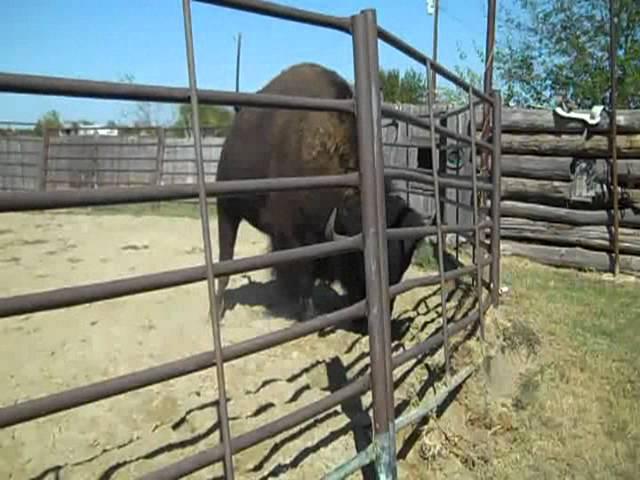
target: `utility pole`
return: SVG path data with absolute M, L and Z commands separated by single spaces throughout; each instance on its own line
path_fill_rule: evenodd
M 496 18 L 497 0 L 488 0 L 487 23 L 486 37 L 485 54 L 484 89 L 485 95 L 490 95 L 493 87 L 493 71 L 495 44 L 495 34 Z M 483 120 L 482 137 L 484 138 L 488 135 L 489 129 L 489 106 L 485 103 L 483 107 Z M 484 170 L 489 167 L 488 162 L 488 156 L 485 150 L 481 155 L 481 166 Z
M 427 13 L 430 15 L 434 15 L 433 38 L 432 60 L 437 63 L 438 43 L 439 10 L 440 0 L 427 0 Z M 436 100 L 436 84 L 437 76 L 435 70 L 430 68 L 432 76 L 430 84 L 431 86 L 431 90 L 430 94 L 432 99 L 432 105 L 434 105 Z
M 241 48 L 242 34 L 238 33 L 236 62 L 235 91 L 239 93 L 240 71 L 240 66 Z M 239 108 L 238 106 L 234 106 L 234 111 L 238 112 Z

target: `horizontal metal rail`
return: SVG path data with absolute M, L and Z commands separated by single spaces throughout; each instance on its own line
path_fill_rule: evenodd
M 437 120 L 442 120 L 459 115 L 468 111 L 470 112 L 470 108 L 471 104 L 467 104 L 463 106 L 453 110 L 446 111 L 440 114 L 436 114 Z M 483 104 L 482 100 L 477 100 L 473 102 L 474 108 Z
M 429 276 L 413 278 L 405 280 L 395 285 L 391 289 L 393 296 L 401 295 L 416 288 L 435 285 L 440 282 L 438 274 Z M 472 264 L 472 265 L 455 269 L 454 270 L 446 271 L 443 276 L 444 281 L 450 281 L 475 272 L 478 264 Z M 489 255 L 485 255 L 479 262 L 481 267 L 485 267 L 491 265 L 491 258 Z
M 277 4 L 272 2 L 252 0 L 193 0 L 199 3 L 221 6 L 280 19 L 337 30 L 346 33 L 351 33 L 350 18 L 333 16 Z
M 392 190 L 393 193 L 405 194 L 410 194 L 422 196 L 427 197 L 433 197 L 435 192 L 433 188 L 427 189 L 412 188 L 408 189 L 402 188 L 395 188 L 395 186 Z M 440 201 L 453 206 L 462 210 L 472 212 L 473 208 L 472 206 L 450 198 L 441 197 Z M 480 210 L 484 215 L 490 210 L 487 208 L 482 208 L 481 206 Z
M 384 167 L 385 177 L 392 179 L 411 181 L 430 185 L 434 185 L 434 178 L 432 174 L 427 173 L 429 170 L 415 168 L 397 167 Z M 472 190 L 472 179 L 462 175 L 444 175 L 440 174 L 437 182 L 443 187 L 447 187 L 468 190 Z M 493 191 L 493 187 L 490 181 L 484 180 L 482 176 L 477 182 L 477 186 L 479 190 L 489 192 Z
M 328 28 L 346 33 L 351 33 L 350 18 L 332 16 L 311 11 L 285 6 L 270 2 L 255 0 L 194 0 L 201 3 L 220 6 L 287 20 Z M 431 68 L 437 73 L 466 91 L 471 87 L 474 94 L 486 102 L 493 104 L 493 98 L 460 78 L 442 65 L 436 62 L 389 31 L 379 27 L 377 34 L 379 39 L 400 51 L 421 64 L 429 63 Z
M 0 194 L 0 213 L 14 211 L 42 210 L 130 203 L 152 202 L 196 198 L 198 194 L 196 185 L 164 185 L 138 188 L 121 188 L 98 190 L 77 190 L 71 191 L 6 193 Z M 319 176 L 293 177 L 223 181 L 218 181 L 207 184 L 207 194 L 216 196 L 294 190 L 301 188 L 315 189 L 335 187 L 359 187 L 359 178 L 357 173 L 350 174 Z M 385 171 L 385 177 L 433 184 L 433 177 L 428 174 L 389 166 Z M 442 186 L 464 189 L 470 189 L 472 185 L 466 180 L 452 176 L 441 179 Z M 478 189 L 485 191 L 492 191 L 491 183 L 478 182 Z
M 71 409 L 97 401 L 126 393 L 207 369 L 215 365 L 215 356 L 213 351 L 208 351 L 185 358 L 84 386 L 26 401 L 11 406 L 0 408 L 0 429 Z M 364 300 L 350 306 L 328 314 L 319 316 L 310 320 L 284 329 L 222 348 L 223 361 L 228 362 L 263 351 L 366 314 Z M 390 297 L 400 295 L 417 287 L 435 285 L 439 283 L 438 274 L 403 281 L 390 287 Z M 471 266 L 445 272 L 445 280 L 453 280 L 472 273 L 475 267 Z
M 426 129 L 430 129 L 430 122 L 410 113 L 395 109 L 391 104 L 383 104 L 381 108 L 384 115 L 388 117 L 403 121 L 412 125 Z M 434 125 L 435 132 L 445 137 L 457 140 L 471 146 L 471 137 L 466 135 L 461 134 L 448 129 L 438 124 Z M 487 151 L 491 152 L 495 151 L 493 145 L 485 141 L 479 139 L 475 141 L 477 147 L 480 147 Z
M 407 43 L 392 33 L 382 28 L 378 28 L 378 36 L 382 41 L 404 53 L 422 65 L 428 64 L 429 68 L 459 87 L 467 91 L 471 88 L 474 94 L 479 98 L 492 105 L 494 104 L 494 99 L 462 79 L 442 65 L 432 59 Z
M 0 428 L 4 428 L 36 419 L 137 390 L 204 370 L 215 366 L 215 354 L 212 350 L 160 365 L 69 390 L 22 402 L 16 405 L 0 408 Z M 227 363 L 283 344 L 361 316 L 365 315 L 365 301 L 355 304 L 337 311 L 326 314 L 281 330 L 223 347 L 222 354 L 223 361 Z
M 0 73 L 0 92 L 105 99 L 117 100 L 148 101 L 163 103 L 189 103 L 190 93 L 189 88 L 124 83 L 49 76 Z M 204 104 L 266 108 L 276 108 L 319 111 L 333 111 L 351 113 L 355 110 L 353 99 L 327 99 L 268 94 L 233 92 L 213 90 L 198 90 L 199 103 Z
M 437 234 L 438 230 L 436 226 L 425 226 L 421 227 L 408 227 L 387 229 L 387 238 L 390 240 L 397 240 L 416 239 Z M 476 227 L 475 225 L 441 225 L 442 233 L 457 233 L 474 232 Z M 479 228 L 484 229 L 492 227 L 492 220 L 485 220 L 478 225 Z
M 88 303 L 107 300 L 195 283 L 206 279 L 205 265 L 180 269 L 76 286 L 0 298 L 0 318 L 70 307 Z M 362 245 L 362 235 L 347 238 L 242 258 L 218 262 L 213 265 L 214 275 L 218 277 L 244 273 L 302 260 L 310 260 L 326 256 L 332 256 L 359 250 Z M 387 229 L 388 239 L 408 239 L 437 234 L 437 228 L 432 226 Z M 443 233 L 467 233 L 475 231 L 475 226 L 446 225 L 442 227 Z M 479 228 L 491 228 L 492 223 L 489 219 L 480 223 Z
M 42 292 L 19 295 L 0 299 L 0 318 L 61 308 L 137 294 L 198 282 L 206 279 L 205 265 L 157 273 L 141 275 L 122 279 L 95 283 L 80 286 L 55 289 Z M 214 275 L 218 277 L 231 275 L 263 269 L 286 263 L 340 254 L 361 249 L 362 235 L 357 235 L 349 238 L 289 249 L 248 257 L 218 262 L 213 265 Z
M 244 434 L 231 439 L 231 449 L 234 454 L 238 453 L 307 421 L 355 396 L 360 395 L 370 388 L 371 376 L 367 374 L 314 403 L 308 405 Z M 152 480 L 179 479 L 215 463 L 221 460 L 224 454 L 223 445 L 220 444 L 140 477 L 145 480 Z M 443 332 L 433 335 L 420 344 L 402 353 L 392 357 L 392 366 L 394 370 L 406 363 L 429 352 L 437 350 L 443 343 Z M 474 312 L 460 320 L 449 324 L 449 335 L 455 335 L 480 319 L 478 312 Z
M 198 185 L 170 185 L 168 186 L 153 186 L 141 188 L 121 188 L 87 191 L 89 190 L 45 192 L 13 193 L 6 193 L 0 194 L 0 213 L 5 212 L 58 209 L 65 208 L 164 201 L 197 198 L 198 194 Z M 285 177 L 265 179 L 218 181 L 207 184 L 207 195 L 226 195 L 297 190 L 301 188 L 314 189 L 337 187 L 359 187 L 359 177 L 358 172 L 340 175 L 315 176 L 299 177 Z

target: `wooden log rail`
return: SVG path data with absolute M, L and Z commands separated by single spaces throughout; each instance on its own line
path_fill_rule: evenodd
M 603 225 L 594 225 L 584 226 L 568 225 L 561 223 L 540 221 L 511 217 L 502 217 L 501 222 L 501 238 L 514 240 L 535 241 L 561 246 L 574 246 L 597 250 L 609 251 L 613 230 L 611 226 Z M 619 228 L 619 238 L 620 252 L 635 255 L 640 255 L 640 231 L 630 228 Z
M 611 196 L 604 186 L 598 191 L 596 196 L 584 200 L 572 199 L 570 182 L 543 180 L 538 180 L 510 177 L 503 177 L 501 195 L 503 200 L 511 200 L 543 204 L 544 205 L 563 207 L 572 206 L 583 209 L 598 209 L 611 207 L 612 201 Z M 640 189 L 632 189 L 620 188 L 620 208 L 627 208 L 640 209 Z

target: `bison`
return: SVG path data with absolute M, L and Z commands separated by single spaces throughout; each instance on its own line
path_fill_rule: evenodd
M 217 180 L 232 180 L 315 175 L 334 175 L 358 171 L 357 134 L 354 116 L 348 113 L 256 108 L 240 108 L 223 146 L 217 173 Z M 358 189 L 337 188 L 289 191 L 219 197 L 217 204 L 220 261 L 232 259 L 239 225 L 243 219 L 270 238 L 272 251 L 304 246 L 333 239 L 340 235 L 351 236 L 361 232 L 360 199 Z M 274 268 L 277 284 L 289 298 L 299 303 L 299 319 L 307 319 L 317 314 L 311 295 L 315 281 L 320 280 L 330 283 L 337 280 L 342 284 L 351 303 L 365 298 L 365 283 L 362 251 L 307 261 L 291 262 Z M 302 63 L 286 69 L 270 81 L 259 93 L 338 99 L 349 99 L 354 96 L 350 85 L 335 72 L 316 64 Z M 388 242 L 389 262 L 389 279 L 392 284 L 399 281 L 407 269 L 419 239 Z M 424 225 L 421 216 L 400 198 L 386 192 L 387 227 L 410 227 Z M 219 281 L 219 295 L 223 300 L 228 278 L 223 276 Z M 222 299 L 220 314 L 224 313 L 225 305 Z

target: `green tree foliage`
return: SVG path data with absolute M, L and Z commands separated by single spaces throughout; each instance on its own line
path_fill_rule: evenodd
M 381 68 L 379 72 L 384 101 L 390 103 L 420 104 L 426 101 L 425 93 L 426 87 L 425 75 L 413 69 L 408 69 L 401 75 L 399 69 L 394 69 L 386 70 Z
M 441 78 L 443 77 L 438 77 L 437 84 L 437 98 L 438 102 L 447 104 L 456 107 L 462 106 L 469 103 L 468 91 L 462 89 Z M 468 66 L 463 66 L 457 65 L 452 69 L 456 75 L 479 90 L 483 90 L 483 75 L 475 71 Z M 476 43 L 477 42 L 473 42 L 474 46 L 475 54 L 480 61 L 484 64 L 484 54 Z M 465 62 L 469 56 L 458 46 L 458 57 L 460 61 Z
M 580 108 L 590 108 L 595 104 L 602 103 L 610 88 L 609 59 L 609 0 L 517 0 L 516 4 L 521 8 L 519 16 L 505 9 L 501 18 L 496 56 L 496 73 L 500 80 L 505 100 L 508 104 L 520 106 L 552 106 L 561 95 L 567 97 Z M 617 106 L 621 108 L 640 108 L 640 0 L 616 0 L 619 19 L 617 50 L 618 95 Z
M 121 115 L 124 120 L 136 127 L 150 127 L 152 128 L 140 130 L 140 132 L 145 132 L 149 133 L 153 131 L 153 127 L 159 126 L 162 123 L 160 119 L 164 110 L 164 106 L 153 102 L 146 102 L 140 101 L 123 110 Z M 128 73 L 121 76 L 119 82 L 132 84 L 136 81 L 134 75 Z
M 38 135 L 42 135 L 46 129 L 55 129 L 63 127 L 63 123 L 59 113 L 55 110 L 50 110 L 41 116 L 36 123 L 34 128 L 34 132 Z
M 234 113 L 232 109 L 213 105 L 199 105 L 199 116 L 201 128 L 219 130 L 223 130 L 230 126 L 233 119 Z M 177 109 L 177 118 L 172 127 L 183 129 L 184 134 L 176 133 L 179 135 L 190 134 L 192 126 L 192 108 L 190 104 L 182 104 Z

